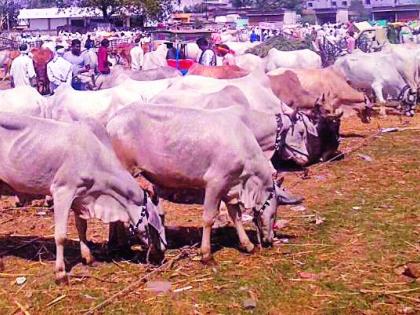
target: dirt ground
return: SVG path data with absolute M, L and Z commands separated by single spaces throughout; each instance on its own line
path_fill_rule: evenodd
M 341 149 L 345 154 L 342 160 L 312 166 L 304 180 L 302 171 L 285 173 L 285 186 L 295 193 L 304 195 L 306 199 L 302 207 L 281 207 L 277 210 L 280 228 L 276 231 L 277 239 L 273 248 L 265 248 L 249 255 L 239 251 L 235 233 L 229 225 L 215 229 L 213 235 L 214 263 L 202 265 L 197 249 L 186 247 L 200 242 L 201 205 L 178 205 L 166 202 L 169 248 L 166 255 L 169 261 L 184 251 L 182 257 L 162 271 L 158 271 L 149 278 L 149 283 L 141 283 L 94 313 L 101 314 L 246 314 L 415 314 L 420 312 L 420 277 L 420 205 L 420 121 L 419 112 L 415 118 L 404 118 L 396 116 L 373 120 L 368 126 L 353 118 L 345 120 L 342 127 L 343 138 Z M 12 208 L 12 198 L 3 197 L 0 201 L 0 256 L 4 257 L 0 272 L 0 314 L 78 314 L 86 312 L 156 268 L 126 257 L 111 257 L 106 252 L 107 227 L 100 222 L 90 221 L 88 232 L 97 262 L 91 267 L 82 265 L 77 242 L 77 233 L 72 218 L 65 253 L 71 276 L 69 285 L 57 286 L 54 282 L 54 248 L 52 211 L 42 207 Z M 171 286 L 167 292 L 157 293 L 149 287 L 157 284 L 153 281 L 163 281 Z M 378 128 L 403 127 L 400 132 L 377 134 Z M 248 225 L 250 235 L 255 237 L 253 227 Z

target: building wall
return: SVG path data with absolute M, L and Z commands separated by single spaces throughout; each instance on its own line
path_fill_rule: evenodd
M 417 11 L 401 11 L 403 12 L 398 12 L 396 13 L 396 17 L 398 21 L 410 21 L 418 19 L 419 15 L 419 12 Z
M 65 18 L 58 18 L 56 19 L 51 19 L 50 22 L 51 30 L 56 30 L 57 28 L 57 27 L 66 25 L 67 23 L 67 19 Z
M 311 9 L 316 9 L 335 8 L 347 8 L 350 4 L 351 0 L 310 0 L 308 1 L 307 2 L 307 7 Z
M 30 19 L 29 24 L 29 29 L 32 30 L 48 30 L 48 19 Z
M 419 4 L 419 1 L 417 0 L 371 0 L 371 3 L 372 7 L 391 6 L 408 5 Z
M 314 9 L 340 8 L 350 7 L 351 0 L 306 0 L 307 8 Z M 419 0 L 361 0 L 366 8 L 391 6 L 391 7 L 407 5 L 419 4 Z
M 249 21 L 249 25 L 257 25 L 261 22 L 282 22 L 283 20 L 284 15 L 282 14 L 277 14 L 275 15 L 252 15 L 248 16 Z

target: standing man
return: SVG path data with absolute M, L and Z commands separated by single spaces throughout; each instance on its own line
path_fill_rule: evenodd
M 147 52 L 145 53 L 152 51 L 151 40 L 150 34 L 146 34 L 141 38 L 140 43 L 140 44 L 144 52 Z
M 81 41 L 78 39 L 74 39 L 71 43 L 70 51 L 67 51 L 63 56 L 63 58 L 72 64 L 72 70 L 73 76 L 77 76 L 78 75 L 89 71 L 90 69 L 90 61 L 88 57 L 84 54 L 81 53 Z
M 141 46 L 141 39 L 142 38 L 138 37 L 135 40 L 135 46 L 130 50 L 131 62 L 131 68 L 133 71 L 137 71 L 142 69 L 144 56 L 144 52 Z
M 216 56 L 215 52 L 210 48 L 208 41 L 204 38 L 202 37 L 203 38 L 199 38 L 196 42 L 198 46 L 201 50 L 202 51 L 201 55 L 198 56 L 197 62 L 202 65 L 209 66 L 215 66 L 217 65 Z
M 65 51 L 63 46 L 57 46 L 55 55 L 53 59 L 47 64 L 47 75 L 50 82 L 50 91 L 52 95 L 59 86 L 63 84 L 67 85 L 71 85 L 72 77 L 72 65 L 67 61 L 63 57 Z
M 29 51 L 30 53 L 29 47 L 26 43 L 22 43 L 19 48 L 20 54 L 21 55 L 14 59 L 11 65 L 10 76 L 11 86 L 12 88 L 25 85 L 30 86 L 35 86 L 36 73 L 34 68 L 33 61 L 29 56 Z
M 95 44 L 94 46 L 94 40 L 91 39 L 91 35 L 89 35 L 91 34 L 87 35 L 87 39 L 86 39 L 84 47 L 88 50 L 89 49 L 94 48 Z
M 110 64 L 108 60 L 108 48 L 110 44 L 108 39 L 103 39 L 101 42 L 101 46 L 98 51 L 98 71 L 102 74 L 110 74 Z
M 66 52 L 63 56 L 63 58 L 72 64 L 72 76 L 73 74 L 72 83 L 72 87 L 77 90 L 81 90 L 85 88 L 89 81 L 93 81 L 92 76 L 87 75 L 82 77 L 81 75 L 90 72 L 90 59 L 87 54 L 81 54 L 81 41 L 78 39 L 74 39 L 71 43 L 70 51 Z
M 256 34 L 254 29 L 253 29 L 251 34 L 250 37 L 250 42 L 252 43 L 257 41 L 257 34 Z
M 356 41 L 354 37 L 354 32 L 350 30 L 349 35 L 347 38 L 347 49 L 349 53 L 352 53 L 356 47 Z

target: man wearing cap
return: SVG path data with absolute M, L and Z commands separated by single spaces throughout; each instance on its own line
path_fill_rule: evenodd
M 135 40 L 135 46 L 130 50 L 131 62 L 131 69 L 135 71 L 140 70 L 142 69 L 144 56 L 144 52 L 141 46 L 141 39 L 142 38 L 138 37 Z
M 30 51 L 29 47 L 26 43 L 22 43 L 19 48 L 20 54 L 21 55 L 14 59 L 11 65 L 10 75 L 11 87 L 23 86 L 24 85 L 31 86 L 35 86 L 35 81 L 36 75 L 32 59 L 28 55 Z
M 61 84 L 71 85 L 72 75 L 72 65 L 66 60 L 63 57 L 65 50 L 63 46 L 57 46 L 55 50 L 56 52 L 54 57 L 47 65 L 47 75 L 50 82 L 50 91 L 53 95 L 55 91 Z
M 201 55 L 198 57 L 197 62 L 200 64 L 207 66 L 216 66 L 216 56 L 215 52 L 211 49 L 207 40 L 207 39 L 203 38 L 199 38 L 196 42 L 198 46 L 202 51 Z

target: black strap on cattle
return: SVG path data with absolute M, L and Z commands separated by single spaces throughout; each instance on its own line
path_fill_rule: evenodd
M 275 198 L 275 184 L 273 180 L 273 189 L 269 194 L 266 200 L 261 207 L 262 208 L 257 209 L 256 207 L 253 207 L 253 221 L 257 228 L 257 236 L 259 244 L 263 243 L 262 242 L 263 235 L 262 234 L 262 222 L 261 218 L 266 208 L 269 206 L 272 199 Z
M 142 206 L 140 208 L 141 214 L 140 212 L 140 217 L 136 224 L 135 225 L 131 224 L 130 223 L 129 229 L 130 233 L 134 236 L 138 231 L 138 229 L 139 225 L 143 223 L 144 218 L 148 219 L 149 215 L 148 211 L 147 210 L 147 197 L 148 199 L 147 193 L 146 191 L 142 191 L 144 192 L 144 198 Z
M 416 98 L 417 94 L 416 92 L 412 93 L 411 94 L 411 89 L 409 85 L 405 85 L 400 92 L 397 100 L 402 102 L 404 106 L 404 109 L 403 109 L 405 113 L 411 116 L 415 114 L 414 113 L 416 105 Z M 407 93 L 407 97 L 405 97 L 406 92 Z
M 253 208 L 254 218 L 255 219 L 257 217 L 262 215 L 265 210 L 269 205 L 274 196 L 274 191 L 271 191 L 269 195 L 264 203 L 261 207 L 260 209 L 256 209 L 256 207 Z M 274 190 L 274 185 L 273 188 Z
M 404 101 L 404 95 L 406 92 L 406 91 L 410 89 L 410 86 L 409 85 L 405 85 L 401 90 L 398 96 L 397 100 L 400 101 Z
M 144 195 L 143 199 L 143 203 L 140 209 L 141 213 L 140 212 L 140 217 L 136 224 L 134 224 L 136 225 L 130 224 L 129 229 L 129 231 L 132 237 L 136 237 L 135 236 L 139 231 L 139 227 L 143 222 L 146 217 L 147 221 L 149 219 L 149 213 L 147 209 L 147 200 L 148 196 L 147 191 L 143 190 Z M 152 245 L 153 239 L 151 229 L 152 228 L 155 230 L 160 241 L 161 242 L 166 246 L 168 246 L 166 242 L 162 237 L 158 230 L 152 225 L 151 226 L 149 222 L 148 221 L 145 227 L 145 231 L 147 235 L 149 242 L 149 250 L 147 256 L 149 255 L 150 247 L 151 243 Z
M 299 150 L 291 146 L 286 142 L 286 137 L 291 128 L 291 132 L 293 133 L 295 128 L 295 123 L 288 114 L 282 114 L 280 113 L 275 115 L 277 124 L 276 136 L 275 145 L 275 151 L 279 154 L 281 154 L 281 150 L 285 149 L 286 148 L 309 158 L 309 154 L 302 152 Z M 282 115 L 288 117 L 291 122 L 291 127 L 284 129 L 283 128 Z M 305 121 L 302 118 L 302 121 L 305 127 L 307 133 L 308 135 L 308 127 Z M 303 113 L 299 112 L 298 115 L 306 115 Z

